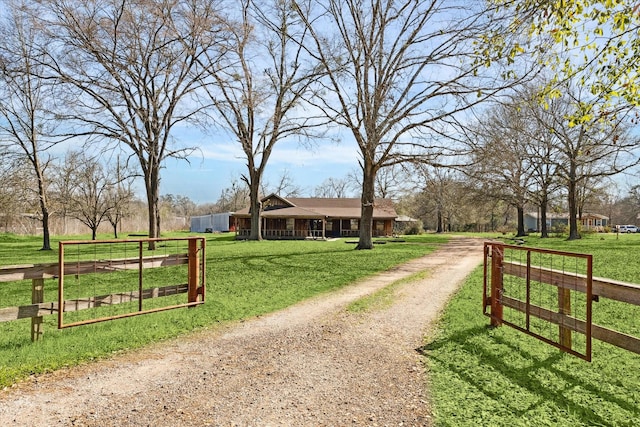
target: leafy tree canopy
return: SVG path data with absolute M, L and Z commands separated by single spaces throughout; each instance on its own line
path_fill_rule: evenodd
M 606 116 L 621 107 L 634 107 L 640 105 L 640 80 L 638 76 L 640 68 L 640 2 L 635 4 L 626 0 L 491 0 L 497 8 L 512 12 L 512 32 L 525 32 L 529 37 L 528 47 L 541 62 L 552 69 L 555 75 L 554 84 L 571 78 L 590 89 L 594 98 L 574 119 L 574 125 L 593 120 L 595 114 Z M 560 86 L 552 84 L 547 89 L 546 96 L 552 98 L 561 96 Z M 541 48 L 550 44 L 552 49 Z

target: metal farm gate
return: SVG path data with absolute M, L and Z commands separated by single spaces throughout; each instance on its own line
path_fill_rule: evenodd
M 483 300 L 484 314 L 490 317 L 493 327 L 505 324 L 585 360 L 591 361 L 592 313 L 592 255 L 508 245 L 492 242 L 484 242 L 484 271 Z

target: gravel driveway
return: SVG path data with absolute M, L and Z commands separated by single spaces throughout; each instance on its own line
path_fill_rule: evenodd
M 430 426 L 431 422 L 426 376 L 421 357 L 416 351 L 432 328 L 442 308 L 464 279 L 482 260 L 482 240 L 455 238 L 434 253 L 333 293 L 309 300 L 275 313 L 213 330 L 202 331 L 189 336 L 102 361 L 41 376 L 0 393 L 0 424 L 8 426 L 294 426 Z M 396 290 L 393 306 L 356 315 L 343 309 L 348 303 L 422 269 L 429 271 L 426 278 L 404 284 Z

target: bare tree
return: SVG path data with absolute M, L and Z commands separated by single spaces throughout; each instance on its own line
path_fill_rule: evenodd
M 193 213 L 195 211 L 196 205 L 188 196 L 169 194 L 161 196 L 160 202 L 162 206 L 172 215 L 184 218 L 189 218 Z
M 216 203 L 218 212 L 234 212 L 249 205 L 249 192 L 245 182 L 235 178 L 232 182 L 230 187 L 223 189 L 220 197 Z
M 60 191 L 67 199 L 63 201 L 67 206 L 68 215 L 78 220 L 90 228 L 92 235 L 92 240 L 96 240 L 98 227 L 106 218 L 109 211 L 114 208 L 114 199 L 110 197 L 115 184 L 109 177 L 104 166 L 97 160 L 80 151 L 70 151 L 65 157 L 64 162 L 59 168 L 59 175 L 62 184 L 58 188 L 62 189 L 62 185 L 69 187 Z
M 30 211 L 32 199 L 31 195 L 30 187 L 33 182 L 33 178 L 29 172 L 29 166 L 24 159 L 16 159 L 12 156 L 4 156 L 0 151 L 0 226 L 5 232 L 16 231 L 20 230 L 21 218 L 22 214 Z
M 47 75 L 63 84 L 60 101 L 69 107 L 68 113 L 59 117 L 78 123 L 81 128 L 75 131 L 75 135 L 90 135 L 103 143 L 111 141 L 127 146 L 139 163 L 144 181 L 148 207 L 149 237 L 160 237 L 160 216 L 158 207 L 160 174 L 163 163 L 168 157 L 185 158 L 194 148 L 178 146 L 173 139 L 174 130 L 194 117 L 202 107 L 191 99 L 202 85 L 202 77 L 198 71 L 198 63 L 205 54 L 211 55 L 218 43 L 217 30 L 220 25 L 217 9 L 218 0 L 167 1 L 161 0 L 102 1 L 84 0 L 42 0 L 40 9 L 36 11 L 49 38 L 49 55 L 41 61 L 47 68 Z
M 545 84 L 541 80 L 532 85 L 526 85 L 513 93 L 506 102 L 496 104 L 484 115 L 478 121 L 475 133 L 471 133 L 470 145 L 476 152 L 473 157 L 484 164 L 479 166 L 473 165 L 465 170 L 471 173 L 477 183 L 476 188 L 487 197 L 496 197 L 507 202 L 518 209 L 518 235 L 524 234 L 522 211 L 518 206 L 528 202 L 534 202 L 539 211 L 538 228 L 543 238 L 548 237 L 547 212 L 550 203 L 562 183 L 558 175 L 558 169 L 562 161 L 556 135 L 535 118 L 547 115 L 550 109 L 541 103 L 541 91 Z M 491 179 L 492 183 L 478 184 Z
M 578 185 L 576 193 L 577 205 L 577 218 L 581 220 L 584 213 L 593 212 L 593 211 L 586 210 L 593 206 L 600 205 L 601 197 L 605 192 L 608 182 L 606 179 L 593 173 L 593 169 L 594 165 L 585 165 L 587 170 L 581 170 L 579 175 L 583 175 L 586 178 Z
M 372 249 L 372 219 L 374 204 L 376 176 L 382 168 L 411 159 L 429 161 L 434 153 L 433 140 L 446 134 L 445 122 L 454 120 L 459 113 L 488 98 L 508 82 L 482 75 L 486 65 L 492 62 L 479 59 L 478 46 L 485 45 L 495 25 L 483 2 L 442 0 L 420 1 L 378 0 L 301 0 L 296 3 L 298 12 L 313 36 L 313 44 L 308 46 L 308 53 L 323 66 L 326 76 L 323 85 L 324 96 L 309 100 L 334 123 L 350 130 L 359 150 L 362 176 L 360 238 L 356 249 Z
M 392 199 L 400 193 L 402 184 L 406 178 L 404 175 L 405 170 L 397 164 L 393 164 L 393 165 L 386 167 L 380 169 L 376 175 L 375 180 L 375 191 L 376 197 L 385 198 L 390 198 Z
M 42 250 L 51 250 L 49 221 L 50 209 L 47 193 L 48 184 L 46 171 L 49 161 L 47 150 L 52 144 L 47 135 L 53 128 L 47 104 L 50 93 L 48 84 L 40 76 L 42 67 L 41 62 L 45 53 L 38 51 L 38 42 L 41 42 L 41 36 L 25 10 L 26 1 L 12 0 L 5 3 L 5 14 L 0 29 L 0 35 L 3 40 L 0 44 L 0 149 L 28 160 L 37 184 L 38 205 L 43 229 L 43 239 Z
M 436 214 L 435 228 L 437 233 L 441 233 L 450 230 L 453 220 L 454 212 L 459 211 L 461 207 L 461 201 L 457 191 L 460 187 L 460 181 L 454 177 L 454 170 L 441 167 L 432 167 L 428 165 L 418 163 L 413 165 L 413 171 L 414 179 L 421 188 L 420 190 L 424 200 L 422 204 L 423 210 L 423 215 L 428 211 Z
M 54 164 L 51 182 L 49 191 L 51 203 L 57 215 L 62 218 L 63 224 L 62 234 L 67 234 L 68 230 L 68 218 L 74 218 L 70 213 L 72 208 L 70 201 L 72 196 L 71 192 L 75 191 L 76 180 L 75 175 L 78 164 L 73 156 L 68 154 L 61 164 Z
M 107 189 L 107 204 L 112 207 L 106 213 L 106 218 L 113 230 L 114 238 L 118 239 L 118 227 L 124 217 L 130 213 L 132 201 L 134 200 L 135 196 L 133 189 L 133 174 L 121 163 L 118 157 L 114 166 L 109 175 L 113 181 L 113 185 Z
M 303 98 L 308 94 L 315 70 L 305 70 L 302 45 L 307 41 L 307 32 L 291 10 L 290 3 L 277 0 L 265 2 L 242 0 L 234 3 L 239 5 L 240 10 L 233 10 L 230 15 L 240 17 L 234 20 L 230 17 L 228 30 L 229 40 L 226 53 L 222 58 L 209 61 L 213 83 L 209 90 L 217 115 L 219 124 L 233 134 L 243 151 L 248 171 L 241 176 L 249 189 L 251 220 L 250 240 L 261 240 L 260 201 L 261 182 L 263 174 L 275 145 L 284 138 L 305 137 L 312 127 L 317 127 L 319 122 L 301 111 Z
M 497 223 L 496 217 L 504 212 L 500 209 L 501 202 L 490 198 L 478 196 L 469 185 L 469 181 L 464 179 L 464 175 L 458 172 L 457 168 L 429 165 L 422 163 L 405 164 L 407 178 L 404 186 L 405 190 L 398 200 L 398 211 L 421 220 L 424 225 L 439 232 L 456 231 L 484 231 L 495 230 Z
M 343 178 L 329 178 L 323 181 L 320 185 L 315 188 L 314 193 L 314 197 L 327 198 L 344 198 L 348 197 L 348 194 L 351 183 L 348 177 Z
M 551 132 L 537 120 L 530 120 L 545 114 L 545 107 L 539 102 L 540 98 L 539 89 L 534 86 L 528 86 L 522 91 L 518 93 L 517 103 L 514 107 L 519 115 L 524 115 L 527 125 L 524 130 L 525 151 L 527 152 L 529 166 L 532 180 L 529 192 L 531 200 L 539 207 L 538 230 L 541 234 L 541 238 L 549 238 L 549 233 L 547 222 L 547 211 L 549 207 L 550 200 L 559 188 L 561 184 L 557 173 L 560 155 L 557 144 L 555 144 L 555 135 Z
M 301 186 L 297 185 L 294 179 L 290 174 L 288 170 L 284 169 L 278 179 L 277 183 L 275 185 L 271 185 L 267 182 L 263 180 L 263 185 L 261 185 L 263 195 L 272 194 L 277 194 L 283 197 L 299 197 L 302 192 Z
M 601 180 L 620 173 L 640 163 L 637 152 L 640 147 L 640 140 L 629 131 L 637 118 L 625 108 L 620 111 L 604 110 L 587 118 L 579 111 L 584 108 L 592 109 L 599 103 L 590 99 L 591 95 L 584 90 L 568 84 L 562 97 L 549 101 L 548 109 L 541 109 L 535 118 L 554 138 L 554 142 L 557 152 L 557 173 L 561 183 L 566 187 L 569 216 L 569 240 L 580 239 L 577 220 L 579 213 L 579 192 L 581 187 L 587 186 L 591 179 Z M 577 121 L 573 117 L 584 117 Z
M 538 159 L 531 155 L 532 147 L 537 147 L 539 142 L 528 118 L 529 111 L 525 108 L 525 100 L 516 96 L 506 103 L 496 103 L 480 117 L 471 138 L 468 142 L 472 159 L 469 166 L 463 170 L 474 183 L 475 190 L 487 197 L 501 200 L 514 207 L 517 212 L 517 237 L 526 235 L 524 224 L 524 209 L 530 198 L 530 192 L 534 182 L 533 178 L 536 171 L 533 161 Z
M 640 220 L 640 185 L 625 185 L 626 189 L 623 193 L 618 195 L 616 199 L 611 201 L 609 217 L 610 217 L 612 226 L 616 224 L 631 224 L 640 225 L 637 220 Z

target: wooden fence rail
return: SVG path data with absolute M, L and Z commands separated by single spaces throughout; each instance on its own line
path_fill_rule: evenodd
M 592 293 L 594 297 L 601 297 L 610 299 L 635 305 L 640 305 L 640 285 L 622 282 L 604 278 L 592 277 Z M 586 276 L 579 274 L 567 274 L 559 271 L 536 266 L 536 268 L 531 270 L 530 279 L 551 285 L 581 292 L 586 292 Z M 503 274 L 507 274 L 527 279 L 527 266 L 520 263 L 508 262 L 503 262 Z
M 70 312 L 93 308 L 130 302 L 140 300 L 139 292 L 133 290 L 132 292 L 120 293 L 83 298 L 66 300 L 64 301 L 65 312 Z M 10 321 L 27 318 L 39 317 L 47 315 L 56 314 L 58 311 L 59 302 L 43 302 L 20 306 L 0 308 L 0 323 Z M 142 300 L 154 298 L 188 293 L 188 284 L 179 284 L 145 289 L 142 294 Z
M 640 306 L 640 285 L 622 282 L 604 278 L 592 277 L 573 272 L 569 273 L 537 265 L 533 268 L 521 262 L 506 261 L 503 256 L 505 249 L 545 252 L 545 250 L 486 242 L 485 247 L 485 289 L 483 300 L 485 313 L 491 317 L 493 325 L 501 325 L 504 306 L 559 326 L 561 330 L 574 331 L 627 350 L 640 354 L 640 338 L 585 321 L 563 311 L 562 306 L 556 311 L 504 294 L 502 284 L 505 276 L 511 276 L 523 279 L 521 283 L 537 282 L 555 287 L 559 290 L 558 295 L 562 294 L 562 290 L 578 292 L 589 295 L 591 300 L 595 302 L 603 298 L 634 305 Z M 591 283 L 590 296 L 588 292 L 588 283 L 589 279 Z M 488 276 L 492 277 L 489 291 Z M 488 262 L 486 257 L 492 257 L 492 262 Z M 490 308 L 490 314 L 486 312 Z
M 640 305 L 640 285 L 622 282 L 604 278 L 592 277 L 592 297 L 596 300 L 605 298 L 634 305 Z M 536 266 L 536 269 L 530 269 L 529 279 L 561 288 L 569 289 L 580 292 L 586 292 L 586 276 L 579 274 L 567 274 L 563 272 Z M 591 327 L 591 336 L 596 339 L 622 348 L 640 354 L 640 338 L 594 324 Z M 531 305 L 530 314 L 576 331 L 582 333 L 586 332 L 585 322 L 574 318 Z M 526 279 L 527 275 L 526 266 L 519 263 L 503 262 L 503 273 Z M 524 312 L 525 307 L 522 301 L 502 296 L 502 305 Z
M 120 270 L 134 270 L 139 268 L 140 261 L 138 257 L 107 260 L 68 262 L 64 263 L 64 268 L 65 274 L 74 275 L 94 273 L 109 273 Z M 59 263 L 47 263 L 43 264 L 34 264 L 0 267 L 0 282 L 6 282 L 32 279 L 38 279 L 57 278 L 59 270 Z M 178 254 L 151 256 L 144 257 L 142 260 L 142 269 L 188 264 L 188 255 L 186 254 Z

